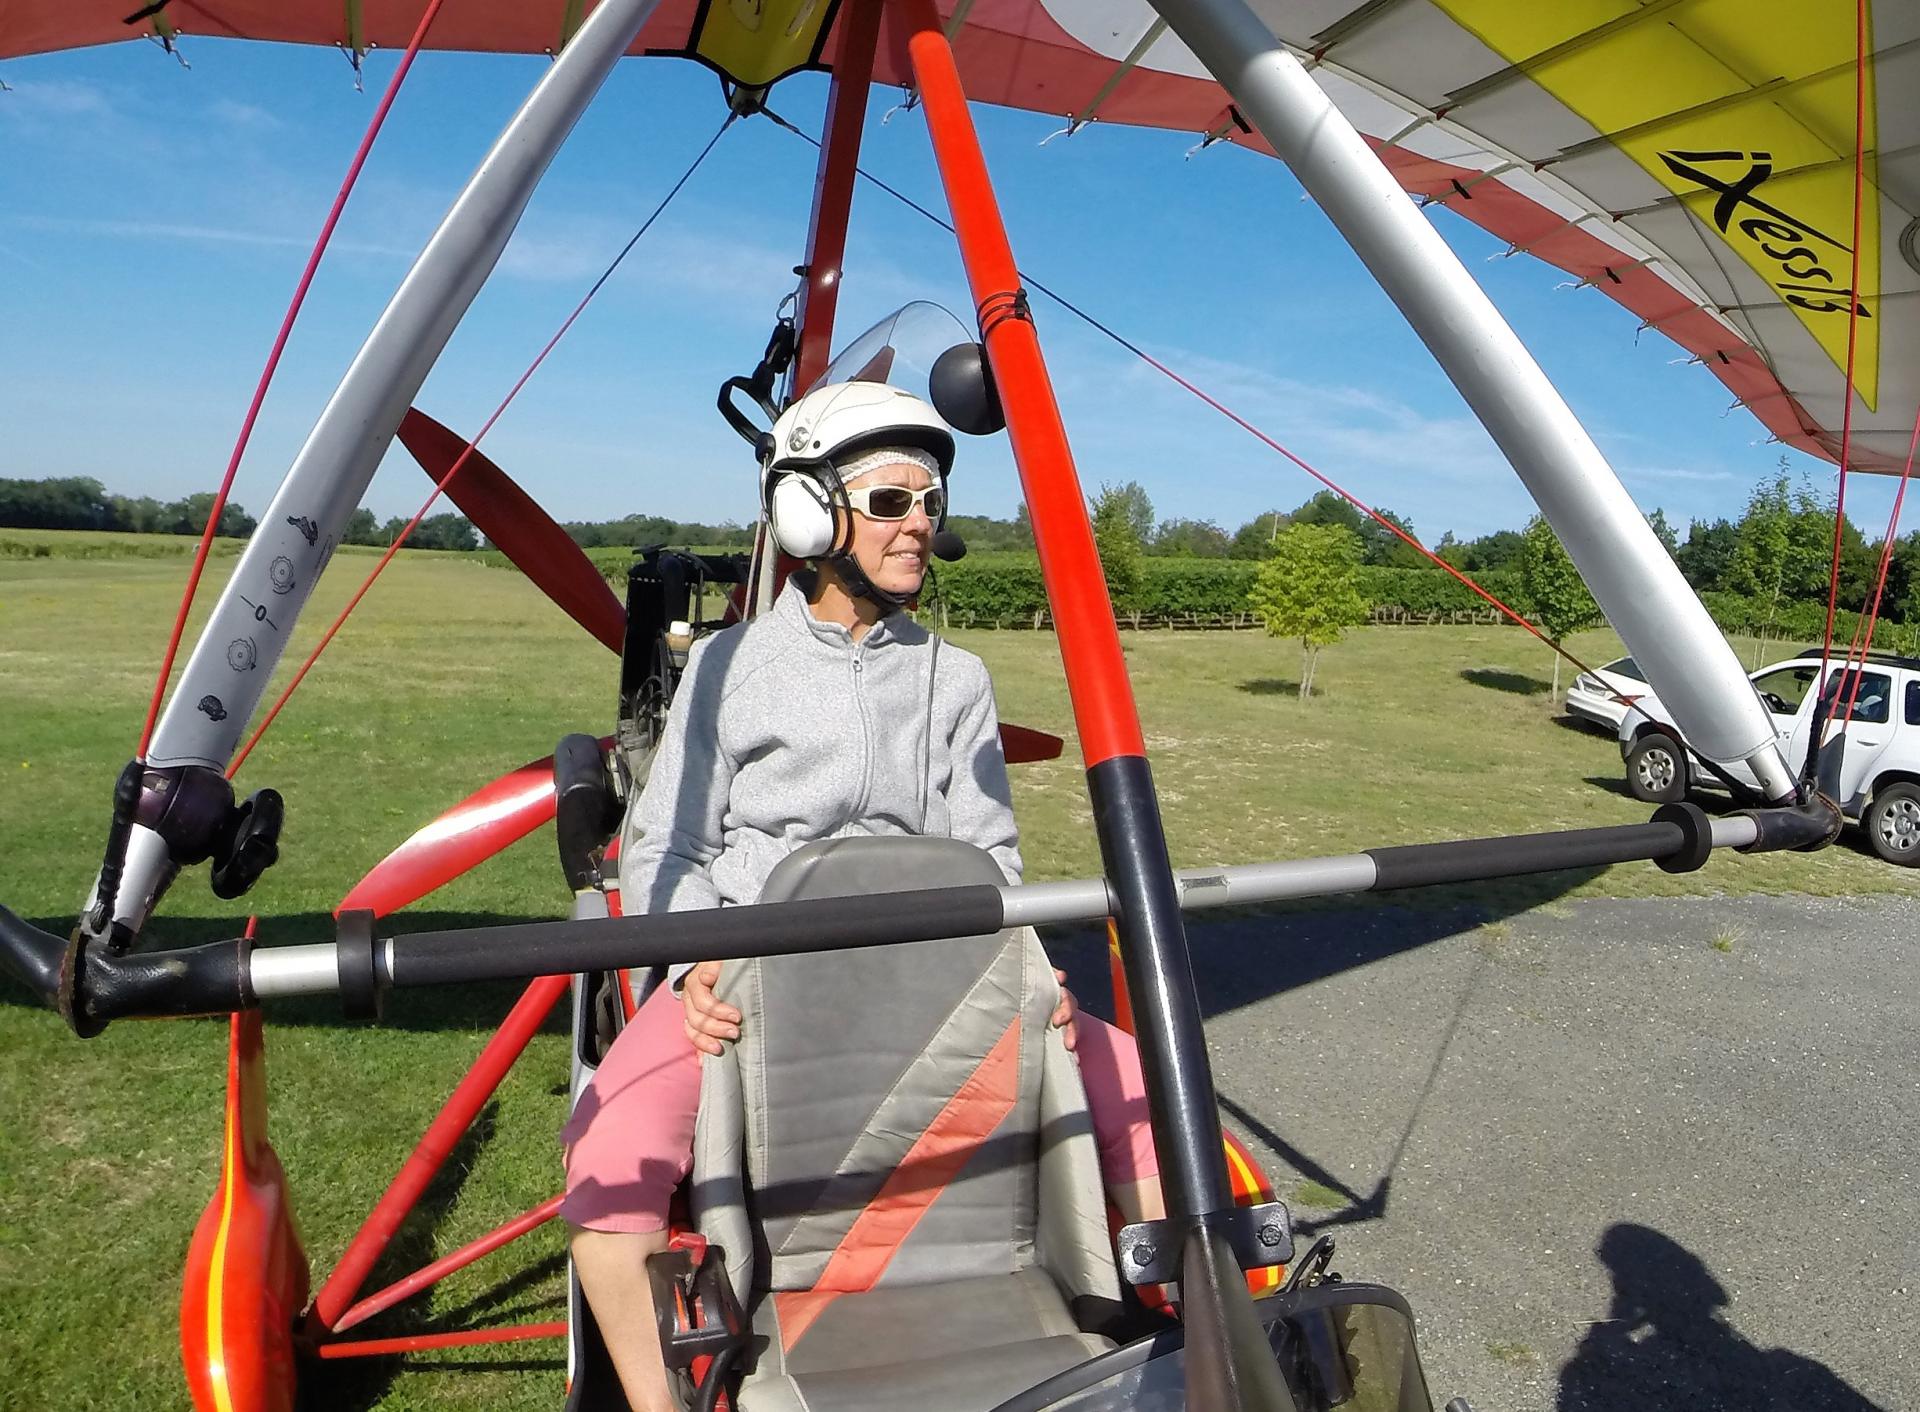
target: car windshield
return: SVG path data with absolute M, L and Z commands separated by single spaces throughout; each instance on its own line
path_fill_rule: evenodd
M 1645 683 L 1648 679 L 1632 657 L 1628 656 L 1616 660 L 1607 664 L 1599 670 L 1605 673 L 1621 676 Z

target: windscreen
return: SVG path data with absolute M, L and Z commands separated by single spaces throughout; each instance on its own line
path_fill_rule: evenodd
M 884 382 L 937 406 L 931 387 L 932 370 L 939 357 L 953 347 L 973 343 L 973 336 L 952 312 L 930 301 L 914 301 L 891 313 L 846 345 L 831 363 L 820 381 L 827 383 L 857 381 Z
M 1345 1297 L 1359 1291 L 1327 1291 L 1331 1298 L 1308 1297 L 1282 1317 L 1276 1317 L 1278 1300 L 1256 1303 L 1264 1318 L 1274 1318 L 1268 1329 L 1271 1344 L 1298 1412 L 1432 1412 L 1432 1403 L 1418 1359 L 1410 1316 L 1392 1304 Z M 1111 1355 L 1126 1365 L 1111 1375 L 1045 1403 L 1043 1412 L 1186 1412 L 1186 1348 L 1179 1347 L 1142 1361 Z

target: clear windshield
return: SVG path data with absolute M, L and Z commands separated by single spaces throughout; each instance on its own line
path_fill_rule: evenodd
M 972 344 L 974 337 L 952 312 L 929 301 L 913 301 L 885 317 L 844 347 L 831 363 L 822 378 L 823 383 L 858 381 L 884 382 L 935 404 L 930 385 L 933 367 L 941 355 L 957 345 Z
M 1397 1306 L 1359 1295 L 1358 1289 L 1311 1292 L 1287 1313 L 1276 1300 L 1255 1303 L 1263 1319 L 1271 1319 L 1268 1338 L 1299 1412 L 1432 1412 L 1432 1401 L 1419 1363 L 1411 1318 Z M 1186 1348 L 1177 1346 L 1150 1358 L 1134 1359 L 1124 1349 L 1107 1357 L 1119 1365 L 1111 1375 L 1057 1396 L 1035 1412 L 1186 1412 Z M 1096 1376 L 1101 1359 L 1086 1370 Z

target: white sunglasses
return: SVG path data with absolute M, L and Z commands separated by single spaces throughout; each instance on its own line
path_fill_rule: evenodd
M 857 487 L 845 492 L 849 505 L 870 519 L 881 521 L 897 521 L 907 519 L 916 505 L 922 505 L 928 520 L 938 523 L 943 517 L 947 504 L 945 487 L 937 484 L 914 490 L 904 486 L 880 484 Z

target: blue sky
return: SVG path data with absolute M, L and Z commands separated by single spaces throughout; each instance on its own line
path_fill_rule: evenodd
M 0 97 L 0 475 L 93 474 L 115 491 L 170 497 L 215 486 L 299 268 L 396 56 L 371 55 L 363 94 L 339 52 L 204 40 L 185 43 L 190 71 L 147 42 L 7 62 Z M 1282 166 L 1222 144 L 1189 159 L 1192 136 L 1098 125 L 1046 143 L 1063 124 L 1044 116 L 980 108 L 976 117 L 1021 264 L 1235 407 L 1362 497 L 1408 516 L 1427 542 L 1521 524 L 1531 509 L 1517 480 L 1426 352 Z M 719 382 L 753 365 L 803 250 L 815 155 L 802 141 L 760 119 L 736 126 L 487 439 L 488 452 L 560 518 L 605 518 L 638 511 L 718 521 L 752 515 L 753 477 L 743 447 L 711 410 Z M 716 80 L 690 62 L 625 62 L 550 171 L 504 259 L 417 399 L 423 409 L 464 432 L 476 429 L 591 282 L 711 134 L 724 112 Z M 1596 291 L 1561 288 L 1566 278 L 1442 212 L 1439 225 L 1569 399 L 1642 505 L 1675 520 L 1735 514 L 1782 453 L 1714 378 Z M 427 53 L 416 65 L 346 214 L 285 358 L 235 491 L 261 510 L 348 360 L 439 217 L 547 60 Z M 1138 479 L 1161 512 L 1236 524 L 1317 489 L 1302 473 L 1043 300 L 1036 313 L 1085 484 Z M 857 198 L 837 345 L 892 307 L 917 297 L 968 307 L 951 239 L 870 186 Z M 863 157 L 870 170 L 944 211 L 920 114 L 876 93 Z M 957 509 L 1011 515 L 1019 492 L 1002 444 L 964 446 Z M 382 516 L 412 512 L 428 484 L 403 453 L 385 462 L 365 501 Z M 776 110 L 817 133 L 826 83 L 801 75 L 774 92 Z M 1863 476 L 1849 499 L 1872 538 L 1884 519 L 1891 483 Z M 1832 467 L 1789 452 L 1825 488 Z

